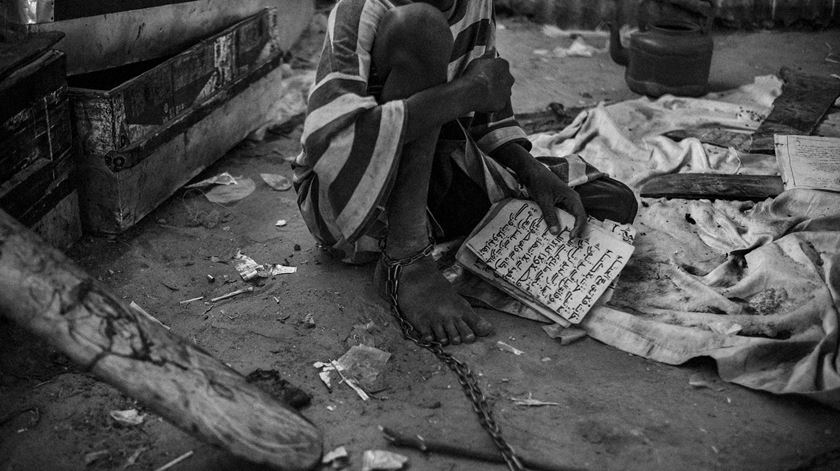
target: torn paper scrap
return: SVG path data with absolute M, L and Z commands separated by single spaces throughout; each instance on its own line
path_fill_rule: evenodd
M 121 424 L 127 426 L 134 426 L 142 424 L 146 418 L 146 414 L 141 414 L 135 409 L 130 409 L 126 410 L 112 410 L 109 414 L 112 419 Z
M 497 341 L 496 345 L 500 350 L 508 352 L 518 356 L 524 354 L 524 351 L 518 349 L 506 343 L 501 341 Z
M 198 182 L 193 184 L 187 185 L 183 188 L 199 188 L 216 185 L 234 185 L 237 183 L 237 179 L 227 172 L 225 172 L 215 176 Z
M 334 462 L 346 462 L 349 458 L 349 454 L 344 446 L 341 446 L 325 454 L 322 459 L 322 464 L 326 465 L 330 465 Z
M 560 404 L 556 402 L 551 402 L 539 400 L 532 397 L 532 393 L 528 393 L 529 396 L 520 398 L 514 397 L 509 398 L 514 402 L 515 406 L 516 405 L 532 407 L 551 406 L 559 406 Z
M 356 345 L 352 347 L 341 357 L 336 362 L 339 366 L 341 370 L 346 376 L 350 376 L 357 381 L 359 385 L 368 390 L 374 390 L 387 361 L 390 357 L 390 353 L 365 345 Z
M 215 186 L 205 193 L 205 196 L 210 202 L 222 204 L 230 203 L 238 201 L 250 195 L 256 188 L 254 181 L 249 178 L 240 178 L 235 183 L 227 185 L 219 185 Z
M 368 391 L 375 392 L 384 389 L 381 374 L 391 354 L 367 345 L 357 345 L 352 347 L 341 357 L 337 361 L 323 362 L 316 362 L 313 366 L 321 370 L 319 376 L 328 389 L 332 389 L 332 372 L 337 373 L 343 382 L 353 389 L 364 401 L 369 399 Z
M 290 180 L 286 177 L 279 174 L 275 174 L 261 173 L 260 176 L 270 187 L 277 191 L 286 191 L 292 188 L 292 184 Z
M 408 458 L 399 454 L 383 450 L 366 450 L 363 454 L 362 471 L 392 471 L 402 469 L 404 465 L 408 462 Z
M 244 281 L 249 281 L 259 277 L 266 278 L 273 276 L 296 273 L 297 267 L 286 266 L 279 264 L 270 264 L 266 265 L 258 263 L 248 256 L 238 251 L 234 258 L 236 261 L 235 268 Z

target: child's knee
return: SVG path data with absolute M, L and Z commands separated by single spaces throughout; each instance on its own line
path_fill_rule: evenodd
M 636 197 L 632 190 L 620 181 L 613 180 L 614 201 L 616 202 L 616 211 L 618 218 L 614 221 L 625 224 L 629 224 L 634 221 L 638 211 L 638 205 Z
M 389 68 L 396 67 L 412 68 L 447 67 L 453 44 L 451 33 L 446 19 L 441 11 L 427 3 L 413 3 L 391 9 L 382 20 L 377 31 L 375 50 L 377 62 L 387 62 Z

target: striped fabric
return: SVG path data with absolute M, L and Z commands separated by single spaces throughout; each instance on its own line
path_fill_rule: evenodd
M 307 114 L 301 139 L 303 150 L 295 162 L 295 186 L 302 215 L 312 234 L 324 245 L 347 249 L 372 229 L 373 223 L 382 216 L 384 204 L 394 180 L 398 158 L 403 147 L 406 124 L 406 108 L 403 100 L 378 103 L 369 89 L 372 47 L 377 26 L 388 10 L 411 2 L 407 0 L 339 0 L 329 16 L 326 37 L 314 84 L 310 91 Z M 463 151 L 452 154 L 459 166 L 486 189 L 492 202 L 504 197 L 521 195 L 518 183 L 509 172 L 486 155 L 509 141 L 517 140 L 530 150 L 530 144 L 514 118 L 509 104 L 504 111 L 496 113 L 473 113 L 458 120 L 463 130 Z M 448 16 L 454 44 L 447 75 L 450 81 L 460 76 L 471 61 L 494 49 L 495 23 L 492 0 L 457 0 Z

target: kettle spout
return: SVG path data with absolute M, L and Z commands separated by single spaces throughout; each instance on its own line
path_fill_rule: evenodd
M 620 65 L 627 66 L 629 59 L 627 50 L 621 45 L 620 30 L 620 25 L 616 22 L 609 23 L 610 33 L 610 40 L 609 49 L 610 55 L 614 62 Z

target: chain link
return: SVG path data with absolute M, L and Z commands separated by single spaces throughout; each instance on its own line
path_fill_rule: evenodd
M 433 248 L 432 242 L 424 250 L 406 259 L 392 259 L 382 252 L 387 271 L 386 284 L 386 293 L 390 301 L 392 313 L 400 325 L 404 338 L 429 351 L 455 373 L 464 392 L 470 401 L 481 425 L 490 436 L 503 458 L 509 470 L 514 471 L 525 471 L 524 467 L 510 444 L 506 441 L 483 392 L 475 376 L 468 365 L 443 349 L 440 342 L 423 340 L 414 326 L 407 320 L 399 307 L 398 298 L 399 281 L 403 267 L 417 261 L 430 254 Z

